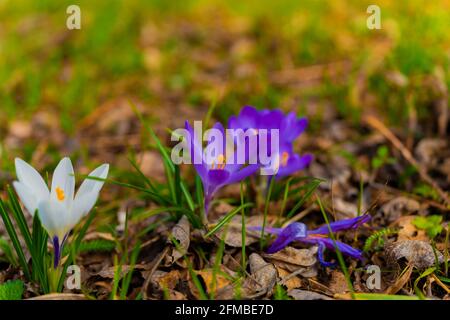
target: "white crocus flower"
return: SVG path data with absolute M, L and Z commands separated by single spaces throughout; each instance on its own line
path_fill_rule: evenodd
M 55 251 L 55 267 L 58 265 L 61 248 L 70 230 L 92 209 L 96 202 L 104 182 L 88 178 L 84 181 L 75 196 L 75 180 L 73 167 L 70 159 L 66 158 L 62 159 L 54 171 L 51 189 L 51 192 L 40 174 L 31 166 L 23 160 L 16 158 L 15 163 L 17 177 L 18 181 L 13 182 L 14 187 L 24 206 L 33 217 L 37 210 L 41 223 L 49 235 L 53 243 Z M 106 179 L 109 169 L 109 164 L 104 164 L 92 172 L 88 176 L 102 179 Z

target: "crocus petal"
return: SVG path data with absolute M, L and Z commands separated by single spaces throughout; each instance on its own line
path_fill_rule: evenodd
M 326 247 L 324 243 L 322 242 L 318 242 L 318 251 L 317 253 L 318 259 L 322 266 L 327 267 L 332 267 L 336 266 L 336 263 L 334 262 L 329 262 L 325 261 L 324 254 Z
M 85 216 L 91 211 L 98 199 L 99 192 L 89 192 L 82 195 L 76 198 L 74 202 L 70 218 L 70 222 L 69 224 L 74 226 Z
M 293 155 L 293 156 L 289 158 L 287 165 L 285 166 L 286 167 L 280 166 L 277 174 L 277 178 L 278 178 L 293 174 L 293 173 L 301 170 L 305 168 L 310 164 L 314 157 L 310 154 L 306 154 L 302 156 L 300 156 L 296 154 Z
M 372 218 L 369 214 L 366 214 L 355 218 L 347 219 L 346 219 L 330 223 L 331 230 L 334 232 L 351 229 L 355 229 L 367 222 Z M 308 231 L 308 234 L 329 234 L 329 229 L 327 225 L 324 225 L 314 230 Z
M 283 112 L 278 109 L 274 109 L 276 110 L 269 110 L 265 112 L 260 115 L 258 127 L 261 129 L 268 129 L 266 130 L 276 129 L 280 130 L 281 124 L 283 120 L 284 116 Z M 278 133 L 281 134 L 281 132 Z
M 306 118 L 299 118 L 298 120 L 294 112 L 291 112 L 283 119 L 280 130 L 280 133 L 285 141 L 292 142 L 305 130 L 308 124 L 308 122 Z
M 278 235 L 284 230 L 283 228 L 265 227 L 264 232 L 265 230 L 265 233 L 273 234 Z M 250 231 L 261 231 L 262 229 L 262 227 L 260 226 L 251 226 L 247 228 Z
M 190 138 L 190 147 L 189 145 L 190 151 L 191 161 L 195 168 L 203 183 L 207 182 L 207 166 L 203 159 L 203 151 L 202 146 L 198 143 L 197 139 L 201 139 L 201 137 L 196 137 L 194 130 L 186 120 L 185 125 L 186 130 L 189 132 Z M 197 158 L 200 163 L 196 163 Z
M 221 186 L 228 181 L 230 174 L 228 171 L 219 169 L 208 170 L 208 183 L 209 185 L 217 187 Z
M 253 129 L 258 129 L 257 124 L 257 120 L 259 116 L 259 113 L 257 109 L 251 106 L 246 106 L 241 109 L 241 110 L 237 118 L 235 117 L 231 117 L 228 123 L 228 127 L 232 129 L 235 129 L 240 128 L 245 130 L 250 128 Z
M 67 209 L 64 205 L 59 202 L 50 200 L 45 200 L 38 203 L 38 212 L 40 220 L 43 226 L 49 235 L 52 240 L 57 235 L 60 239 L 64 239 L 65 234 L 74 226 L 69 224 L 69 214 Z
M 230 179 L 226 182 L 229 184 L 236 183 L 242 181 L 242 180 L 256 172 L 259 168 L 260 166 L 257 164 L 251 164 L 247 166 L 238 171 L 235 172 L 230 175 Z
M 37 209 L 37 200 L 35 194 L 26 186 L 22 183 L 14 180 L 13 185 L 20 199 L 25 207 L 29 213 L 33 216 Z
M 225 147 L 226 139 L 225 130 L 223 126 L 220 122 L 216 122 L 213 126 L 213 129 L 216 129 L 220 131 L 222 135 L 223 138 L 222 142 L 222 146 L 223 144 L 224 150 L 221 152 L 224 153 L 225 153 Z
M 362 251 L 359 250 L 354 248 L 349 245 L 342 242 L 336 240 L 335 243 L 339 250 L 343 255 L 349 256 L 356 259 L 361 260 L 363 259 L 363 256 Z M 331 238 L 321 237 L 307 236 L 306 238 L 300 239 L 298 240 L 304 243 L 312 243 L 317 244 L 321 243 L 327 247 L 329 249 L 335 251 L 335 247 L 332 239 Z
M 19 182 L 23 183 L 28 189 L 32 191 L 37 199 L 45 199 L 49 197 L 49 191 L 48 187 L 45 182 L 41 176 L 34 168 L 24 161 L 16 157 L 15 162 L 16 174 Z
M 306 225 L 298 222 L 294 222 L 289 225 L 280 233 L 276 239 L 268 249 L 268 253 L 274 253 L 284 248 L 292 242 L 300 239 L 306 237 L 307 231 Z
M 75 183 L 74 170 L 70 159 L 66 157 L 61 160 L 55 170 L 53 175 L 51 193 L 51 198 L 63 204 L 68 208 L 71 208 L 73 201 L 74 197 Z
M 103 164 L 90 173 L 79 188 L 77 193 L 75 197 L 75 201 L 86 195 L 90 193 L 98 194 L 103 186 L 104 185 L 104 181 L 97 180 L 89 178 L 98 178 L 103 180 L 107 178 L 109 170 L 109 164 Z

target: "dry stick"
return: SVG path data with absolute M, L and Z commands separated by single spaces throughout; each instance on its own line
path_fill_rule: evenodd
M 316 206 L 314 205 L 312 206 L 307 208 L 291 218 L 282 225 L 283 228 L 294 222 L 298 221 L 302 219 L 316 208 Z
M 152 268 L 148 274 L 141 290 L 143 297 L 144 301 L 148 299 L 147 292 L 149 284 L 150 284 L 151 278 L 154 273 L 160 264 L 163 259 L 166 255 L 169 249 L 169 248 L 167 245 L 166 247 L 155 262 Z
M 284 285 L 286 284 L 286 282 L 298 275 L 304 272 L 306 268 L 304 267 L 300 267 L 300 268 L 288 275 L 280 279 L 279 284 Z
M 411 153 L 395 135 L 379 120 L 373 116 L 368 116 L 363 117 L 363 121 L 373 128 L 377 130 L 386 138 L 392 143 L 394 147 L 398 149 L 405 159 L 412 165 L 416 168 L 419 174 L 423 180 L 429 184 L 438 192 L 439 196 L 443 199 L 445 204 L 450 205 L 450 199 L 446 193 L 439 186 L 428 174 L 425 169 L 421 166 Z
M 447 287 L 433 272 L 432 276 L 438 285 L 442 288 L 449 294 L 450 294 L 450 291 L 449 287 Z
M 420 196 L 413 194 L 410 193 L 406 191 L 400 190 L 390 186 L 385 185 L 387 184 L 382 184 L 374 182 L 369 185 L 375 189 L 385 191 L 389 194 L 391 194 L 395 196 L 398 195 L 404 195 L 411 198 L 422 202 L 428 205 L 439 209 L 445 211 L 450 211 L 450 208 L 447 207 L 438 202 L 428 199 L 424 199 Z
M 404 271 L 396 280 L 390 287 L 385 290 L 385 294 L 395 295 L 396 294 L 401 290 L 410 279 L 412 272 L 414 268 L 410 263 L 405 269 Z

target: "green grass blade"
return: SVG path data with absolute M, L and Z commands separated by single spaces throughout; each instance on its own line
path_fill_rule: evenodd
M 27 224 L 26 219 L 16 196 L 11 187 L 8 187 L 9 204 L 10 204 L 11 211 L 19 229 L 24 239 L 27 246 L 30 251 L 32 250 L 32 243 L 31 234 Z
M 267 194 L 265 201 L 264 212 L 262 230 L 261 228 L 260 245 L 260 250 L 263 250 L 264 244 L 265 246 L 265 241 L 266 237 L 264 235 L 267 219 L 268 209 L 273 188 L 275 180 L 276 179 L 272 176 L 268 179 L 270 179 L 269 186 Z
M 240 211 L 246 208 L 254 206 L 253 205 L 253 203 L 247 203 L 245 204 L 240 206 L 234 209 L 230 212 L 215 225 L 205 236 L 205 238 L 207 238 L 219 231 L 222 227 L 226 224 Z
M 419 300 L 419 298 L 415 296 L 399 295 L 380 294 L 376 293 L 354 293 L 354 296 L 355 300 Z
M 204 290 L 200 281 L 192 266 L 192 264 L 189 258 L 184 253 L 183 258 L 187 265 L 189 273 L 196 288 L 197 288 L 201 300 L 208 300 L 208 296 Z M 180 246 L 177 240 L 171 235 L 169 235 L 169 238 L 172 243 L 178 251 L 183 252 L 183 250 Z
M 129 265 L 129 270 L 126 275 L 123 279 L 122 281 L 122 285 L 120 294 L 120 298 L 121 300 L 125 300 L 127 296 L 133 273 L 140 250 L 140 246 L 141 246 L 140 242 L 138 242 L 133 249 L 132 254 L 131 252 L 131 257 Z
M 210 299 L 214 301 L 214 295 L 216 290 L 217 280 L 217 274 L 220 274 L 222 262 L 223 257 L 225 248 L 225 241 L 227 230 L 226 226 L 225 229 L 215 256 L 215 260 L 212 273 L 212 279 L 210 291 Z
M 289 212 L 286 217 L 287 220 L 291 218 L 297 211 L 311 196 L 316 190 L 319 186 L 323 180 L 319 180 L 315 179 L 314 181 L 309 184 L 308 183 L 307 190 L 304 195 Z
M 13 250 L 7 240 L 3 238 L 0 238 L 0 248 L 2 251 L 5 257 L 6 261 L 12 265 L 12 266 L 17 267 L 19 264 Z
M 245 272 L 246 268 L 246 231 L 245 210 L 243 207 L 241 210 L 241 225 L 242 225 L 241 229 L 242 253 L 241 251 L 242 259 L 242 269 L 243 273 Z M 240 186 L 240 190 L 241 208 L 244 204 L 244 196 L 243 185 L 243 181 L 241 181 Z
M 354 290 L 350 277 L 348 270 L 345 264 L 345 262 L 343 256 L 336 243 L 336 239 L 332 229 L 329 222 L 328 217 L 325 211 L 319 196 L 317 195 L 316 194 L 318 204 L 321 212 L 327 225 L 329 231 L 329 235 L 332 240 L 336 253 L 338 260 L 345 277 L 347 284 L 348 287 L 350 291 L 352 298 L 354 298 Z
M 27 261 L 21 246 L 19 239 L 12 223 L 7 212 L 3 201 L 0 198 L 0 214 L 2 218 L 7 232 L 9 236 L 17 255 L 19 260 L 19 264 L 20 264 L 26 278 L 31 280 L 31 276 Z
M 141 178 L 148 186 L 151 190 L 153 193 L 157 193 L 157 191 L 155 187 L 149 178 L 148 179 L 145 175 L 134 160 L 130 158 L 128 158 L 128 159 L 130 163 Z
M 421 291 L 418 286 L 419 282 L 422 278 L 426 277 L 436 271 L 436 267 L 431 267 L 427 269 L 418 277 L 416 279 L 414 282 L 414 290 L 418 298 L 422 300 L 426 298 L 425 297 L 423 293 Z

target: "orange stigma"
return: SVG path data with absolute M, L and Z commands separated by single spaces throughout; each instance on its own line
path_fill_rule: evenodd
M 311 234 L 309 235 L 308 236 L 308 237 L 317 238 L 328 238 L 328 236 L 323 234 Z
M 288 165 L 287 164 L 289 157 L 289 153 L 285 151 L 285 152 L 282 153 L 281 165 L 284 167 Z
M 57 187 L 56 190 L 56 195 L 58 200 L 60 201 L 64 201 L 65 199 L 65 195 L 64 190 L 59 187 Z

